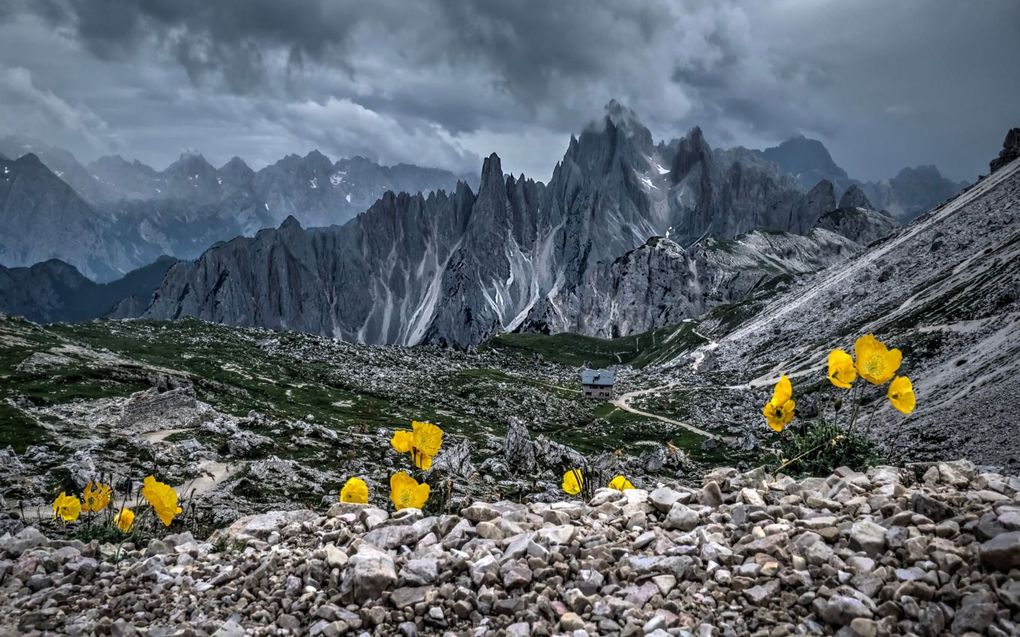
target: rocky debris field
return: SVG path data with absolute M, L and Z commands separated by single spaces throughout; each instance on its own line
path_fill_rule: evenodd
M 831 477 L 802 479 L 720 468 L 705 476 L 702 487 L 660 485 L 651 490 L 598 490 L 589 502 L 471 504 L 458 514 L 427 517 L 414 508 L 391 514 L 372 506 L 336 504 L 324 515 L 311 510 L 277 511 L 242 518 L 202 542 L 186 534 L 173 535 L 139 546 L 49 540 L 33 527 L 0 538 L 0 634 L 222 635 L 555 635 L 751 635 L 834 634 L 846 637 L 893 635 L 1020 635 L 1020 478 L 980 472 L 967 462 L 897 467 L 876 467 L 864 474 L 840 469 Z

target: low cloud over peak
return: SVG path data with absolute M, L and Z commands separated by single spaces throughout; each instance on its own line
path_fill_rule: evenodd
M 765 147 L 798 132 L 824 140 L 840 164 L 860 178 L 884 178 L 905 165 L 935 163 L 955 178 L 974 178 L 1014 117 L 1020 90 L 1007 63 L 1020 55 L 1020 5 L 1009 2 L 970 3 L 792 2 L 629 2 L 576 0 L 502 3 L 435 0 L 412 4 L 397 1 L 164 0 L 0 0 L 0 51 L 10 66 L 0 81 L 0 98 L 12 113 L 3 125 L 73 149 L 85 158 L 113 150 L 163 166 L 184 147 L 198 147 L 216 164 L 240 154 L 258 164 L 283 154 L 318 147 L 335 156 L 362 154 L 386 163 L 407 162 L 476 171 L 481 156 L 500 151 L 506 169 L 545 179 L 570 138 L 613 97 L 632 108 L 658 139 L 674 137 L 699 124 L 716 144 Z M 34 99 L 50 116 L 18 106 Z

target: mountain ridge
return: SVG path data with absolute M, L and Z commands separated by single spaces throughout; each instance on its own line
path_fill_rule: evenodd
M 681 246 L 693 246 L 708 236 L 729 240 L 761 227 L 780 232 L 829 237 L 806 242 L 816 247 L 831 243 L 843 257 L 858 245 L 826 230 L 814 230 L 818 219 L 835 205 L 830 186 L 805 195 L 789 177 L 757 159 L 712 151 L 697 127 L 680 141 L 656 144 L 631 111 L 610 103 L 605 117 L 572 138 L 548 185 L 503 174 L 498 154 L 484 159 L 477 194 L 462 182 L 453 194 L 442 192 L 427 197 L 388 194 L 346 226 L 306 229 L 294 218 L 251 239 L 239 238 L 206 251 L 197 261 L 172 267 L 144 317 L 173 318 L 188 315 L 229 324 L 294 329 L 365 343 L 432 344 L 469 348 L 500 332 L 517 330 L 598 334 L 659 327 L 664 318 L 595 327 L 582 321 L 592 290 L 611 286 L 606 264 L 646 243 L 650 237 L 667 235 Z M 776 269 L 764 259 L 758 267 Z

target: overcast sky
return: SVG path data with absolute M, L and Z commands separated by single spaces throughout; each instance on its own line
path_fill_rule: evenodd
M 852 177 L 884 179 L 906 166 L 932 162 L 954 179 L 973 179 L 996 153 L 1008 127 L 1020 125 L 1020 1 L 965 2 L 934 0 L 794 0 L 748 2 L 580 0 L 530 1 L 385 0 L 0 0 L 0 131 L 25 133 L 74 151 L 84 161 L 113 151 L 163 168 L 186 149 L 199 150 L 217 166 L 236 154 L 258 168 L 287 154 L 317 148 L 334 158 L 361 154 L 385 163 L 407 162 L 462 171 L 479 171 L 481 155 L 500 153 L 504 169 L 546 181 L 569 140 L 614 97 L 632 108 L 658 139 L 674 138 L 699 124 L 712 146 L 766 147 L 798 133 L 821 139 Z

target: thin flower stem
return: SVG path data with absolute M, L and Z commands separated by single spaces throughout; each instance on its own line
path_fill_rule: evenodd
M 876 401 L 871 410 L 865 430 L 865 436 L 869 438 L 871 430 L 873 420 L 878 408 L 880 401 Z
M 863 388 L 859 388 L 857 392 L 856 398 L 853 398 L 853 409 L 851 413 L 847 431 L 848 431 L 848 435 L 853 433 L 856 424 L 859 411 L 862 400 Z M 859 384 L 858 387 L 862 387 Z
M 781 464 L 772 475 L 777 475 L 784 469 L 808 455 L 813 453 L 825 447 L 834 443 L 838 438 L 834 437 L 825 442 L 803 452 Z

